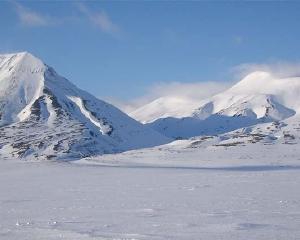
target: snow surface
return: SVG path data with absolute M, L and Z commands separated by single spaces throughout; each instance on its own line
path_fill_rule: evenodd
M 25 240 L 58 239 L 191 239 L 220 240 L 251 239 L 255 240 L 282 239 L 296 240 L 300 238 L 300 158 L 298 145 L 281 144 L 279 149 L 277 145 L 254 144 L 245 146 L 205 148 L 195 144 L 196 139 L 178 141 L 164 146 L 141 150 L 135 150 L 124 153 L 107 155 L 70 162 L 27 162 L 1 159 L 0 180 L 0 239 L 7 240 L 21 239 Z
M 185 140 L 180 140 L 164 145 L 151 148 L 128 151 L 123 153 L 84 158 L 76 161 L 67 162 L 41 161 L 0 160 L 0 208 L 0 239 L 8 240 L 21 239 L 29 240 L 40 239 L 183 239 L 227 240 L 250 239 L 256 240 L 283 239 L 296 240 L 300 238 L 300 154 L 299 141 L 300 123 L 299 118 L 293 117 L 283 121 L 260 124 L 214 136 L 200 136 Z

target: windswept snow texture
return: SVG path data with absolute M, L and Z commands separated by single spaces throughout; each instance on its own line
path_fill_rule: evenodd
M 279 239 L 298 240 L 300 236 L 300 153 L 298 145 L 286 144 L 265 145 L 266 139 L 256 143 L 247 145 L 222 143 L 215 139 L 200 138 L 179 141 L 160 147 L 129 151 L 124 153 L 104 155 L 71 162 L 40 162 L 1 160 L 0 177 L 0 221 L 0 240 L 46 240 L 68 239 L 85 240 L 94 239 L 182 240 L 198 239 L 213 240 L 230 240 L 251 239 L 260 240 Z M 205 147 L 207 141 L 215 141 L 215 146 Z
M 253 72 L 229 89 L 199 103 L 197 108 L 193 106 L 183 108 L 184 104 L 174 102 L 171 112 L 169 107 L 165 112 L 160 108 L 155 112 L 152 107 L 158 104 L 155 102 L 164 102 L 164 99 L 156 100 L 131 114 L 132 116 L 165 135 L 172 138 L 187 138 L 200 135 L 215 135 L 225 133 L 243 127 L 254 126 L 252 125 L 268 122 L 274 122 L 283 120 L 289 118 L 298 114 L 300 109 L 300 77 L 288 78 L 277 78 L 266 72 Z M 170 100 L 169 98 L 166 105 L 171 106 Z M 160 103 L 163 107 L 164 103 Z
M 111 153 L 163 144 L 169 141 L 168 139 L 148 127 L 144 126 L 131 118 L 110 104 L 106 103 L 79 89 L 64 78 L 60 76 L 50 67 L 46 65 L 40 60 L 28 53 L 24 52 L 10 55 L 0 55 L 0 156 L 9 158 L 14 157 L 48 159 L 70 159 L 106 153 Z

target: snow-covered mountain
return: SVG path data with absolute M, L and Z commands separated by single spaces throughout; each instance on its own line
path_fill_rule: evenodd
M 279 121 L 297 115 L 300 110 L 300 77 L 286 78 L 278 78 L 267 72 L 253 72 L 229 89 L 210 98 L 202 101 L 198 103 L 198 107 L 194 108 L 194 105 L 190 105 L 186 108 L 178 107 L 174 104 L 174 110 L 164 113 L 158 107 L 157 113 L 153 112 L 153 107 L 155 101 L 134 112 L 131 116 L 137 119 L 142 119 L 149 126 L 169 137 L 176 138 L 184 138 L 201 135 L 213 135 L 225 133 L 237 129 L 250 126 L 261 123 Z
M 130 113 L 133 118 L 143 123 L 150 123 L 160 118 L 174 117 L 179 118 L 186 116 L 189 116 L 191 112 L 199 106 L 199 103 L 191 99 L 186 98 L 182 97 L 168 96 L 158 98 L 151 102 L 137 109 Z
M 75 158 L 98 154 L 118 152 L 127 150 L 153 146 L 165 143 L 170 140 L 155 131 L 131 118 L 113 106 L 92 96 L 88 93 L 79 89 L 66 79 L 60 76 L 50 67 L 29 53 L 23 52 L 14 54 L 0 55 L 0 156 L 5 157 L 31 157 L 51 159 Z

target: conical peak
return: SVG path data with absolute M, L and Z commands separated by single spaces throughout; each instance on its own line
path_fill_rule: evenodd
M 24 52 L 21 52 L 17 53 L 0 55 L 0 70 L 2 71 L 15 72 L 27 72 L 36 73 L 44 71 L 46 68 L 45 64 L 38 58 L 31 54 L 32 53 Z
M 36 57 L 32 54 L 31 53 L 26 51 L 22 51 L 22 52 L 9 53 L 5 54 L 0 54 L 1 57 L 6 57 L 10 58 L 11 57 L 15 57 L 15 58 L 17 57 L 22 58 L 28 56 L 26 57 L 38 58 Z

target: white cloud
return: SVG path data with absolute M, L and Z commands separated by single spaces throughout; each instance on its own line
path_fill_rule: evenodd
M 75 21 L 79 21 L 87 19 L 92 24 L 98 28 L 103 32 L 111 34 L 118 37 L 121 32 L 119 26 L 112 21 L 107 13 L 103 10 L 96 12 L 91 11 L 85 4 L 81 3 L 76 3 L 75 6 L 81 12 L 80 16 L 76 16 L 69 15 L 62 17 L 47 15 L 42 14 L 27 7 L 20 3 L 21 2 L 11 1 L 14 6 L 18 17 L 21 24 L 28 27 L 39 27 L 50 26 L 59 24 L 63 24 L 67 22 Z
M 98 12 L 92 12 L 87 6 L 82 3 L 78 3 L 77 5 L 80 12 L 86 16 L 90 22 L 96 26 L 104 32 L 112 34 L 116 34 L 119 33 L 120 30 L 118 26 L 114 23 L 112 21 L 105 11 L 102 10 Z
M 14 5 L 21 24 L 26 26 L 33 27 L 46 26 L 51 24 L 49 17 L 45 16 L 26 7 L 17 2 L 13 2 Z
M 149 102 L 145 99 L 143 100 L 142 98 L 126 100 L 122 100 L 115 97 L 98 97 L 101 99 L 105 100 L 105 101 L 110 103 L 122 110 L 124 112 L 128 114 L 132 112 L 141 106 Z
M 228 83 L 220 82 L 215 82 L 211 81 L 211 82 L 186 83 L 178 82 L 164 83 L 160 83 L 153 86 L 150 90 L 150 95 L 154 97 L 154 96 L 158 97 L 165 96 L 178 97 L 196 99 L 203 99 L 211 96 L 223 90 L 228 87 Z
M 144 96 L 126 101 L 122 101 L 121 99 L 110 98 L 105 99 L 121 109 L 125 112 L 128 113 L 132 112 L 138 108 L 158 98 L 163 97 L 174 97 L 179 99 L 183 99 L 187 101 L 194 102 L 200 101 L 218 93 L 226 89 L 231 86 L 231 83 L 225 82 L 206 82 L 190 83 L 174 82 L 169 83 L 159 83 L 149 88 L 147 92 Z
M 239 79 L 247 75 L 252 72 L 259 71 L 263 71 L 271 73 L 274 76 L 283 78 L 292 77 L 299 77 L 300 75 L 300 62 L 299 62 L 298 62 L 276 61 L 278 62 L 266 63 L 267 64 L 250 63 L 242 64 L 237 66 L 232 69 L 233 74 Z
M 253 72 L 258 71 L 265 71 L 270 73 L 274 76 L 283 78 L 292 77 L 300 77 L 300 62 L 295 62 L 293 63 L 289 62 L 280 61 L 272 63 L 264 64 L 250 63 L 242 64 L 232 68 L 231 72 L 233 75 L 233 81 L 223 82 L 212 82 L 185 83 L 179 82 L 163 83 L 159 83 L 149 88 L 146 94 L 140 98 L 132 99 L 127 101 L 123 101 L 119 99 L 111 98 L 106 99 L 127 113 L 131 113 L 138 108 L 158 98 L 163 97 L 173 97 L 186 100 L 186 102 L 199 102 L 204 99 L 208 98 L 231 87 L 235 82 L 239 81 L 247 75 Z

